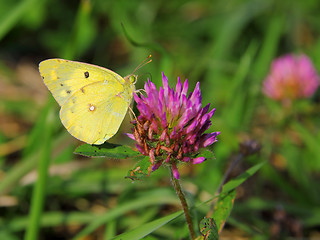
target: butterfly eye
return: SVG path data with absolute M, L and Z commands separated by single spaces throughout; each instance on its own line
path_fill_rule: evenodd
M 137 79 L 137 75 L 132 75 L 129 77 L 129 81 L 134 84 L 135 84 Z

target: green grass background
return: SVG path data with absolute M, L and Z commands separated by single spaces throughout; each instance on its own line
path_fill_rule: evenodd
M 74 155 L 73 150 L 81 143 L 72 138 L 62 126 L 58 116 L 58 105 L 49 94 L 37 71 L 37 64 L 44 59 L 56 57 L 86 62 L 109 68 L 124 76 L 131 73 L 140 62 L 152 53 L 153 61 L 138 71 L 139 77 L 136 87 L 140 90 L 148 76 L 159 87 L 161 83 L 161 71 L 167 75 L 171 86 L 175 85 L 178 75 L 183 80 L 187 78 L 192 90 L 198 80 L 202 88 L 203 105 L 209 103 L 216 108 L 211 131 L 221 131 L 218 142 L 211 146 L 216 158 L 194 167 L 180 166 L 181 177 L 190 206 L 209 199 L 217 190 L 227 168 L 238 153 L 239 143 L 251 139 L 259 141 L 262 147 L 261 152 L 244 160 L 232 173 L 233 178 L 260 161 L 269 161 L 257 174 L 237 189 L 237 198 L 231 215 L 220 238 L 243 239 L 270 239 L 274 237 L 274 226 L 281 227 L 277 235 L 279 239 L 304 237 L 308 239 L 320 239 L 320 190 L 319 186 L 320 155 L 319 151 L 320 135 L 320 90 L 311 99 L 296 101 L 289 109 L 265 97 L 261 91 L 262 82 L 268 73 L 271 61 L 276 57 L 286 53 L 305 53 L 312 59 L 316 68 L 320 70 L 320 2 L 316 0 L 301 1 L 297 0 L 202 0 L 198 1 L 122 0 L 107 1 L 101 0 L 64 1 L 60 0 L 20 0 L 8 1 L 0 0 L 0 239 L 77 239 L 108 239 L 137 227 L 148 227 L 147 223 L 167 216 L 180 210 L 177 197 L 170 186 L 167 169 L 159 169 L 145 181 L 132 182 L 124 177 L 135 164 L 132 159 L 118 160 L 99 158 L 90 159 Z M 167 224 L 157 223 L 161 227 L 144 239 L 188 239 L 188 232 L 182 216 Z M 115 143 L 134 145 L 123 133 L 130 131 L 130 120 L 127 116 L 118 134 L 111 141 Z M 193 212 L 193 218 L 196 223 L 207 213 L 209 206 L 203 206 Z M 284 216 L 280 221 L 276 216 L 279 212 Z

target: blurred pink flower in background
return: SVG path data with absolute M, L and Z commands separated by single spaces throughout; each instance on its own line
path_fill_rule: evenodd
M 283 56 L 276 59 L 272 62 L 270 71 L 263 84 L 263 93 L 267 96 L 275 100 L 283 101 L 284 100 L 291 100 L 301 98 L 308 98 L 312 96 L 315 92 L 320 84 L 318 75 L 310 59 L 305 55 L 295 56 L 291 54 L 288 54 Z

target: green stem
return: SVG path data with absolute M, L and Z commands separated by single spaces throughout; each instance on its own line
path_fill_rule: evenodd
M 195 237 L 195 232 L 193 228 L 192 220 L 190 216 L 190 214 L 186 200 L 180 184 L 178 179 L 175 178 L 173 174 L 172 166 L 169 166 L 169 170 L 171 178 L 171 181 L 176 192 L 180 200 L 184 213 L 188 227 L 190 234 L 192 240 L 194 240 L 196 236 Z
M 41 157 L 38 162 L 38 178 L 35 184 L 32 195 L 30 215 L 26 232 L 24 238 L 26 240 L 34 240 L 38 239 L 38 235 L 41 216 L 42 216 L 44 201 L 46 193 L 45 189 L 47 185 L 48 171 L 50 161 L 51 145 L 51 135 L 52 125 L 49 119 L 50 117 L 50 112 L 49 112 L 46 120 L 47 122 L 46 126 L 46 130 L 43 134 L 43 145 Z

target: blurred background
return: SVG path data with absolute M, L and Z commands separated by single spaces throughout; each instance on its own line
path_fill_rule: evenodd
M 262 94 L 262 87 L 273 59 L 287 53 L 306 54 L 312 61 L 316 69 L 320 70 L 320 2 L 316 0 L 228 0 L 173 1 L 121 0 L 112 1 L 96 0 L 69 1 L 49 0 L 0 0 L 0 239 L 14 240 L 23 238 L 28 225 L 32 192 L 38 177 L 37 168 L 42 158 L 51 158 L 43 212 L 41 216 L 39 239 L 72 239 L 82 231 L 82 239 L 107 239 L 180 209 L 178 200 L 170 184 L 167 169 L 160 169 L 152 174 L 147 181 L 132 182 L 124 177 L 135 164 L 132 159 L 118 160 L 99 158 L 90 159 L 73 154 L 74 149 L 81 144 L 64 129 L 59 118 L 59 107 L 43 83 L 38 71 L 38 64 L 43 60 L 56 57 L 90 63 L 105 67 L 125 76 L 129 74 L 151 53 L 153 61 L 138 71 L 139 78 L 135 88 L 142 89 L 148 76 L 159 87 L 161 83 L 161 71 L 166 74 L 172 87 L 176 84 L 178 75 L 183 80 L 188 79 L 191 91 L 199 80 L 202 91 L 203 106 L 210 102 L 216 110 L 210 131 L 222 131 L 212 149 L 216 158 L 196 166 L 180 165 L 181 180 L 191 205 L 207 200 L 216 192 L 226 170 L 239 154 L 239 144 L 253 139 L 261 144 L 261 152 L 245 159 L 230 173 L 233 178 L 260 161 L 269 161 L 258 173 L 237 189 L 237 196 L 232 213 L 221 235 L 221 239 L 320 239 L 320 155 L 319 151 L 320 135 L 320 94 L 319 89 L 311 98 L 294 101 L 289 107 Z M 188 232 L 182 216 L 160 228 L 144 239 L 188 239 Z M 130 132 L 130 119 L 127 115 L 120 130 L 110 142 L 134 146 L 133 142 L 122 133 Z M 194 220 L 198 221 L 210 210 L 208 206 L 195 211 Z

